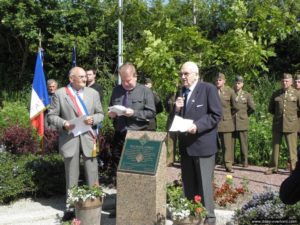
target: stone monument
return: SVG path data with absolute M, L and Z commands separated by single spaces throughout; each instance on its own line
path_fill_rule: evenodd
M 162 132 L 136 131 L 128 131 L 123 148 L 122 154 L 118 168 L 117 175 L 117 196 L 116 219 L 116 225 L 159 225 L 165 223 L 166 213 L 166 152 L 167 152 L 165 143 L 166 133 Z

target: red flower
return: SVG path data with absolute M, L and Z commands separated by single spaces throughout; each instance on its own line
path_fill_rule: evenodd
M 195 195 L 194 197 L 194 201 L 198 203 L 199 202 L 201 202 L 201 196 L 199 195 Z
M 79 219 L 75 218 L 74 218 L 72 222 L 72 225 L 80 225 L 81 221 Z

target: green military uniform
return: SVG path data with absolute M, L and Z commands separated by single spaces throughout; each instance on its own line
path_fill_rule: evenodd
M 255 105 L 251 94 L 241 89 L 237 92 L 236 93 L 236 99 L 235 97 L 237 111 L 234 116 L 234 122 L 235 128 L 234 139 L 238 138 L 240 143 L 241 153 L 243 165 L 245 167 L 249 166 L 248 165 L 248 136 L 249 120 L 248 116 L 255 111 Z M 235 144 L 235 139 L 234 142 Z
M 298 137 L 300 134 L 300 111 L 298 111 Z M 300 71 L 297 71 L 297 72 L 294 79 L 296 81 L 294 82 L 300 81 Z M 295 85 L 296 90 L 300 93 L 300 89 L 297 89 L 296 84 Z
M 230 87 L 224 86 L 225 87 L 218 89 L 222 107 L 222 114 L 223 112 L 222 118 L 218 125 L 218 133 L 221 143 L 221 147 L 224 155 L 224 159 L 226 170 L 230 171 L 232 170 L 232 166 L 234 159 L 234 154 L 232 140 L 232 133 L 234 130 L 234 125 L 232 116 L 234 112 L 236 109 L 236 104 L 235 100 L 236 96 L 234 92 Z
M 272 96 L 269 105 L 269 112 L 274 115 L 273 120 L 272 132 L 273 136 L 272 141 L 273 149 L 270 164 L 270 168 L 273 172 L 277 172 L 278 168 L 278 164 L 279 150 L 282 139 L 282 136 L 285 136 L 287 143 L 289 151 L 291 162 L 291 166 L 294 170 L 297 159 L 297 142 L 298 122 L 298 118 L 297 114 L 300 107 L 300 94 L 297 90 L 290 86 L 286 91 L 282 89 L 275 91 Z M 287 77 L 291 77 L 289 73 Z

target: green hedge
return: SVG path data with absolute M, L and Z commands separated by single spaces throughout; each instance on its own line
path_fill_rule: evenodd
M 41 156 L 29 154 L 19 156 L 4 152 L 0 152 L 0 204 L 7 203 L 26 196 L 48 196 L 56 194 L 65 194 L 65 184 L 64 167 L 62 157 L 56 154 Z

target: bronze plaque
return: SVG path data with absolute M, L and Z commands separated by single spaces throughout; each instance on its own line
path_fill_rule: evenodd
M 144 174 L 155 175 L 160 155 L 162 145 L 162 141 L 153 141 L 148 138 L 146 134 L 140 139 L 126 139 L 123 147 L 123 151 L 121 157 L 118 168 L 118 171 L 122 171 L 127 172 Z

